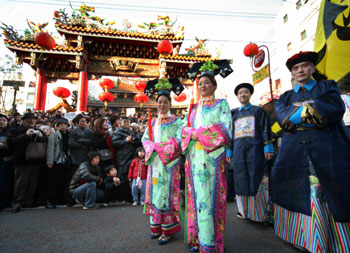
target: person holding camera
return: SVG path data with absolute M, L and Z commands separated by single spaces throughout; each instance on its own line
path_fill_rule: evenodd
M 34 145 L 45 147 L 37 143 L 47 143 L 47 136 L 39 130 L 35 130 L 34 128 L 37 119 L 34 113 L 25 113 L 22 118 L 23 124 L 11 129 L 8 134 L 8 147 L 14 150 L 15 160 L 14 158 L 15 176 L 14 191 L 12 203 L 12 208 L 11 212 L 15 213 L 19 211 L 22 206 L 31 207 L 35 206 L 34 200 L 38 184 L 40 164 L 45 157 L 39 158 L 40 157 L 34 158 L 35 155 L 38 155 L 38 152 L 33 153 Z
M 114 132 L 112 138 L 112 144 L 114 148 L 115 154 L 115 161 L 117 170 L 121 180 L 121 184 L 123 189 L 123 199 L 131 202 L 131 195 L 129 186 L 128 181 L 128 175 L 130 164 L 134 157 L 135 149 L 136 151 L 137 143 L 141 141 L 130 131 L 130 119 L 127 117 L 122 117 L 121 122 L 121 127 Z

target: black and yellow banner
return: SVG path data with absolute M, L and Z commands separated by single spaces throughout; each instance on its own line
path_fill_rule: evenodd
M 321 73 L 326 75 L 330 79 L 334 80 L 338 82 L 346 79 L 350 81 L 350 0 L 323 0 L 320 6 L 320 10 L 315 38 L 314 50 L 320 54 L 318 65 L 317 63 L 317 68 Z

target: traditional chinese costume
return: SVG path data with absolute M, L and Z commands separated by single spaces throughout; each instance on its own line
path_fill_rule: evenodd
M 182 125 L 182 120 L 179 118 L 168 116 L 163 119 L 159 118 L 152 122 L 152 131 L 153 141 L 150 140 L 148 128 L 145 131 L 142 141 L 146 154 L 145 158 L 146 164 L 149 164 L 147 175 L 145 206 L 145 213 L 151 216 L 151 232 L 155 234 L 161 233 L 166 236 L 171 235 L 181 230 L 179 212 L 180 190 L 180 137 Z
M 226 156 L 232 157 L 231 153 L 233 152 L 233 161 L 234 177 L 236 197 L 236 201 L 239 213 L 244 217 L 259 222 L 263 222 L 268 199 L 268 180 L 265 169 L 266 165 L 264 153 L 267 152 L 273 153 L 272 138 L 270 123 L 269 119 L 261 107 L 254 106 L 249 103 L 243 107 L 232 110 L 232 120 L 233 124 L 232 137 L 233 143 L 232 147 L 233 151 L 229 150 Z
M 301 88 L 297 83 L 294 89 L 284 93 L 276 103 L 276 113 L 278 122 L 283 128 L 283 134 L 281 147 L 271 174 L 271 192 L 272 200 L 275 204 L 275 233 L 281 238 L 306 249 L 311 252 L 350 252 L 350 141 L 349 134 L 342 120 L 345 108 L 336 83 L 330 80 L 318 82 L 311 80 Z
M 182 140 L 182 151 L 187 155 L 186 159 L 185 168 L 187 191 L 187 229 L 186 240 L 192 246 L 198 246 L 201 252 L 224 252 L 224 236 L 226 205 L 226 198 L 227 186 L 225 172 L 225 147 L 229 142 L 231 138 L 231 113 L 226 99 L 217 99 L 205 98 L 195 105 L 188 116 L 192 126 L 183 128 L 181 136 Z M 199 140 L 195 141 L 191 140 L 191 134 L 195 131 Z

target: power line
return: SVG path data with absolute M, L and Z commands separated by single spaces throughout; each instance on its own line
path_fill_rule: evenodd
M 243 12 L 233 12 L 223 11 L 213 10 L 195 9 L 175 8 L 171 8 L 155 6 L 148 6 L 132 5 L 118 4 L 99 2 L 87 2 L 85 1 L 84 3 L 96 5 L 106 5 L 126 7 L 139 8 L 157 9 L 158 10 L 162 9 L 167 10 L 171 10 L 190 11 L 202 12 L 211 13 L 224 13 L 229 14 L 248 15 L 259 15 L 272 16 L 276 16 L 276 14 L 263 13 Z M 72 0 L 69 2 L 74 2 L 79 4 L 80 5 L 81 5 L 81 1 L 76 1 Z M 66 0 L 50 0 L 53 1 L 62 2 L 66 2 Z
M 225 12 L 215 11 L 219 14 L 209 13 L 214 11 L 196 10 L 186 9 L 167 8 L 163 8 L 167 13 L 171 13 L 189 15 L 211 16 L 224 17 L 241 18 L 270 19 L 274 19 L 277 15 L 270 14 L 256 13 L 232 12 Z M 149 12 L 156 13 L 160 12 L 161 7 L 142 7 L 148 9 L 143 9 L 138 6 L 134 5 L 129 5 L 134 8 L 120 7 L 116 7 L 110 6 L 106 7 L 102 6 L 98 6 L 98 8 L 103 9 L 114 9 L 126 11 Z M 6 0 L 12 2 L 18 2 L 32 4 L 49 5 L 53 5 L 69 7 L 69 4 L 62 2 L 58 0 L 42 2 L 38 2 L 33 0 L 29 1 L 23 0 Z M 177 10 L 185 11 L 186 12 L 175 11 Z M 79 2 L 77 1 L 71 1 L 74 2 Z M 114 3 L 110 5 L 115 5 Z M 59 3 L 55 3 L 58 1 Z M 99 3 L 95 3 L 98 5 Z M 203 13 L 200 12 L 203 11 Z

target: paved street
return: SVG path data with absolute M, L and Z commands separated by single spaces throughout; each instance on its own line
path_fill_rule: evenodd
M 61 207 L 54 210 L 48 210 L 44 208 L 26 209 L 14 215 L 7 210 L 0 212 L 0 253 L 17 252 L 34 253 L 47 252 L 144 252 L 150 252 L 154 253 L 161 252 L 189 252 L 188 248 L 183 245 L 183 232 L 177 234 L 168 245 L 158 246 L 156 240 L 149 239 L 148 216 L 142 214 L 142 206 L 134 207 L 130 205 L 118 205 L 92 210 L 84 210 L 80 207 L 67 208 Z M 236 252 L 242 253 L 247 252 L 298 252 L 297 250 L 274 235 L 272 228 L 266 228 L 259 224 L 240 220 L 234 215 L 237 209 L 235 203 L 228 203 L 225 242 L 225 253 Z

